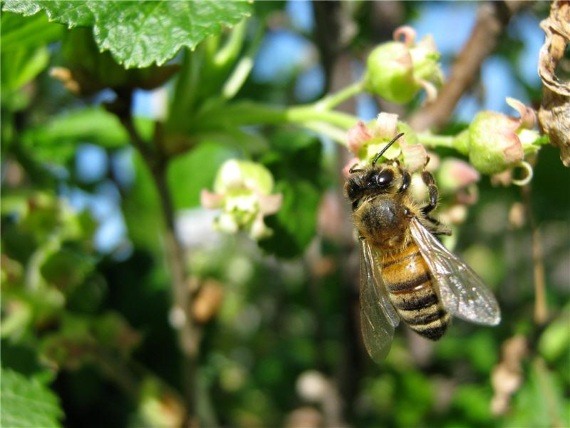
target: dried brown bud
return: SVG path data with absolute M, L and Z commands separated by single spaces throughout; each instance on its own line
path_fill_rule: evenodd
M 202 283 L 200 289 L 193 302 L 192 310 L 193 318 L 199 323 L 203 324 L 208 322 L 216 315 L 219 310 L 223 300 L 224 293 L 222 284 L 217 281 L 209 278 Z

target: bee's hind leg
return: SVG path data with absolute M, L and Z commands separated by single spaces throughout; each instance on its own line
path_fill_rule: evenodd
M 438 189 L 434 179 L 431 173 L 427 171 L 423 171 L 421 176 L 424 183 L 427 186 L 429 195 L 429 202 L 424 206 L 419 209 L 423 215 L 422 222 L 431 233 L 438 235 L 451 235 L 451 230 L 448 226 L 443 224 L 438 220 L 428 214 L 436 208 L 439 195 Z
M 452 233 L 450 227 L 444 224 L 438 220 L 428 215 L 424 215 L 424 217 L 420 221 L 432 234 L 437 235 L 451 235 Z
M 436 208 L 439 194 L 435 181 L 431 173 L 427 171 L 423 171 L 421 176 L 424 183 L 427 186 L 429 194 L 429 201 L 426 205 L 421 208 L 421 212 L 427 217 L 427 214 Z

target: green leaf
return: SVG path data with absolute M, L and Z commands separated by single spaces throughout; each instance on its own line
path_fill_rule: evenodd
M 3 13 L 1 19 L 1 33 L 0 44 L 2 52 L 4 53 L 16 50 L 41 47 L 57 40 L 61 37 L 64 27 L 60 25 L 48 22 L 47 18 L 43 15 L 39 15 L 32 17 L 25 17 L 12 13 Z
M 99 107 L 80 109 L 68 112 L 54 117 L 48 122 L 42 126 L 38 126 L 27 131 L 24 137 L 27 140 L 35 147 L 56 145 L 68 142 L 88 142 L 110 148 L 117 148 L 125 145 L 128 141 L 128 135 L 120 123 L 116 116 Z
M 316 232 L 318 206 L 321 198 L 322 182 L 321 164 L 322 148 L 318 139 L 303 132 L 287 130 L 277 132 L 272 139 L 272 150 L 262 161 L 272 173 L 276 181 L 276 187 L 273 193 L 283 193 L 283 204 L 277 215 L 268 217 L 266 223 L 274 232 L 273 236 L 259 242 L 262 248 L 281 257 L 290 258 L 300 255 L 313 238 Z
M 3 91 L 14 91 L 19 89 L 32 80 L 42 71 L 46 68 L 49 62 L 49 56 L 47 48 L 43 47 L 35 49 L 29 49 L 13 50 L 6 53 L 2 52 L 2 76 L 1 78 Z
M 44 428 L 61 426 L 60 421 L 63 415 L 63 413 L 59 405 L 57 396 L 48 388 L 35 379 L 29 379 L 18 373 L 11 370 L 7 370 L 1 369 L 2 380 L 0 388 L 0 393 L 2 404 L 2 410 L 0 418 L 1 426 L 13 428 L 18 427 L 40 427 Z
M 68 292 L 75 287 L 79 286 L 93 270 L 95 265 L 95 260 L 91 257 L 78 251 L 74 248 L 63 247 L 58 251 L 48 255 L 44 263 L 40 268 L 40 272 L 46 281 L 61 290 Z
M 181 47 L 186 46 L 192 49 L 207 36 L 221 32 L 223 24 L 229 26 L 237 23 L 249 12 L 249 5 L 244 2 L 193 1 L 124 3 L 119 1 L 112 2 L 94 2 L 97 7 L 96 15 L 107 20 L 102 25 L 100 19 L 95 30 L 96 40 L 101 48 L 108 49 L 127 67 L 144 67 L 156 61 L 159 66 L 173 57 Z
M 200 191 L 203 189 L 212 189 L 214 179 L 219 168 L 224 161 L 237 155 L 237 151 L 224 144 L 205 141 L 207 142 L 201 143 L 192 150 L 185 154 L 174 158 L 169 169 L 168 178 L 176 209 L 194 207 L 200 205 Z
M 37 351 L 33 343 L 22 344 L 10 339 L 2 339 L 1 344 L 2 353 L 1 354 L 1 362 L 4 369 L 8 368 L 28 377 L 32 377 L 43 382 L 48 382 L 55 377 L 55 372 L 49 371 L 40 363 Z M 7 319 L 3 319 L 2 327 L 3 331 Z M 5 301 L 7 297 L 3 296 Z
M 245 1 L 222 2 L 214 1 L 141 1 L 135 2 L 113 1 L 79 1 L 75 2 L 61 1 L 37 1 L 9 0 L 5 2 L 4 10 L 30 15 L 34 14 L 43 9 L 51 20 L 66 24 L 68 27 L 93 25 L 96 42 L 101 50 L 110 50 L 114 57 L 127 68 L 134 67 L 145 67 L 155 62 L 160 65 L 173 58 L 181 47 L 188 47 L 192 49 L 206 37 L 221 32 L 223 26 L 235 25 L 250 13 L 250 4 Z
M 135 248 L 143 248 L 151 251 L 155 254 L 161 254 L 162 248 L 161 235 L 163 231 L 162 215 L 155 186 L 151 175 L 144 162 L 136 152 L 133 157 L 134 178 L 133 185 L 123 200 L 122 208 L 128 232 L 129 239 L 132 241 Z
M 95 17 L 89 7 L 89 1 L 45 1 L 37 0 L 33 1 L 21 0 L 4 0 L 3 11 L 8 11 L 21 14 L 25 16 L 30 16 L 35 14 L 42 10 L 45 10 L 49 20 L 61 23 L 67 24 L 69 28 L 77 26 L 87 26 L 95 24 Z
M 128 144 L 130 138 L 116 117 L 99 106 L 71 111 L 54 117 L 47 123 L 27 130 L 23 136 L 24 145 L 32 150 L 35 158 L 40 160 L 64 164 L 74 155 L 79 144 L 90 143 L 111 149 L 119 148 Z M 146 137 L 151 134 L 152 120 L 140 118 L 136 120 L 138 130 Z
M 516 427 L 527 426 L 539 427 L 568 426 L 568 410 L 567 402 L 561 380 L 557 373 L 551 371 L 541 358 L 535 358 L 530 367 L 530 371 L 523 385 L 513 399 L 513 410 L 506 422 L 505 426 L 514 428 Z
M 570 310 L 564 310 L 559 317 L 552 322 L 545 330 L 540 338 L 538 347 L 540 352 L 549 362 L 553 362 L 566 355 L 566 361 L 570 355 L 570 329 L 568 328 L 570 317 Z
M 63 26 L 55 24 L 50 24 L 44 16 L 27 18 L 11 13 L 3 13 L 1 19 L 1 61 L 1 76 L 2 104 L 13 110 L 18 110 L 24 108 L 30 100 L 30 95 L 23 91 L 18 92 L 18 90 L 35 78 L 41 72 L 46 68 L 49 62 L 49 53 L 45 45 L 60 38 Z
M 320 191 L 311 183 L 303 180 L 294 182 L 283 181 L 278 183 L 274 193 L 283 193 L 283 205 L 276 215 L 267 218 L 266 223 L 273 231 L 273 236 L 260 241 L 260 246 L 266 250 L 280 257 L 289 258 L 299 256 L 314 237 L 316 230 L 317 211 L 320 198 Z

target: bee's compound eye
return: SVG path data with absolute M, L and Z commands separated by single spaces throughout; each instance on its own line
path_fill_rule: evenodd
M 390 169 L 385 169 L 380 172 L 376 177 L 377 184 L 382 187 L 387 187 L 392 181 L 394 177 L 393 173 Z

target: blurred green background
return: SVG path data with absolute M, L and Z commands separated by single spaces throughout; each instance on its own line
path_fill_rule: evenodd
M 187 251 L 186 266 L 191 275 L 188 286 L 201 285 L 194 309 L 200 328 L 199 356 L 194 388 L 199 426 L 275 427 L 570 427 L 570 295 L 569 175 L 553 146 L 544 147 L 536 158 L 533 181 L 527 188 L 494 186 L 487 176 L 478 184 L 478 202 L 469 208 L 465 222 L 455 230 L 455 250 L 484 278 L 499 299 L 504 319 L 496 328 L 475 326 L 456 320 L 440 342 L 431 344 L 399 326 L 390 354 L 383 364 L 372 363 L 362 345 L 358 324 L 358 261 L 339 174 L 347 150 L 318 135 L 287 126 L 257 125 L 228 141 L 213 132 L 194 141 L 182 124 L 193 122 L 192 112 L 164 109 L 180 99 L 180 76 L 163 68 L 144 74 L 128 76 L 127 82 L 138 81 L 132 94 L 137 130 L 150 139 L 155 119 L 181 117 L 171 142 L 173 148 L 181 141 L 189 147 L 170 159 L 167 183 L 172 196 L 179 239 Z M 161 204 L 145 161 L 129 143 L 129 134 L 103 104 L 114 101 L 122 68 L 108 56 L 80 64 L 95 88 L 77 98 L 49 70 L 91 57 L 92 30 L 68 30 L 64 25 L 48 22 L 43 12 L 31 16 L 2 12 L 2 425 L 90 427 L 178 426 L 184 423 L 185 359 L 175 334 L 176 312 L 171 309 L 171 275 L 168 269 Z M 305 0 L 253 3 L 244 39 L 256 47 L 252 72 L 235 98 L 283 106 L 314 101 L 335 88 L 335 77 L 349 83 L 360 76 L 366 51 L 389 38 L 397 25 L 411 24 L 421 36 L 433 33 L 446 74 L 470 34 L 482 2 L 341 2 L 316 16 L 339 18 L 341 28 L 315 18 L 314 4 Z M 529 3 L 509 23 L 495 53 L 485 60 L 474 86 L 461 100 L 443 133 L 461 131 L 479 109 L 509 112 L 504 100 L 509 95 L 538 108 L 542 90 L 536 72 L 538 53 L 544 37 L 538 23 L 548 15 L 548 2 Z M 218 166 L 231 157 L 250 157 L 268 166 L 287 202 L 280 213 L 266 220 L 277 234 L 259 245 L 243 235 L 223 235 L 212 228 L 213 213 L 199 207 L 201 189 L 211 189 Z M 393 109 L 403 117 L 421 106 L 421 98 L 403 109 L 362 95 L 347 110 L 366 120 Z M 170 64 L 200 70 L 214 46 L 207 41 L 174 57 Z M 200 107 L 222 90 L 215 76 L 202 70 L 192 103 Z M 546 319 L 536 320 L 536 279 L 545 294 Z

